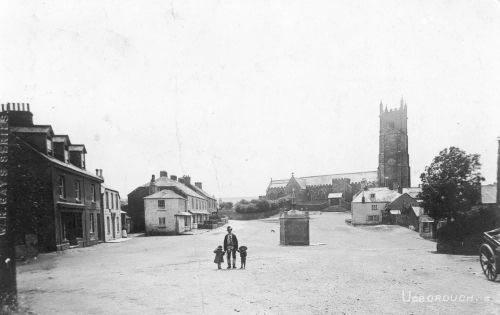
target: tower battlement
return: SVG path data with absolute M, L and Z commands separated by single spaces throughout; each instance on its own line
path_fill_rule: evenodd
M 380 138 L 379 155 L 378 178 L 378 186 L 383 187 L 388 187 L 393 189 L 410 187 L 410 173 L 408 147 L 407 122 L 407 105 L 403 98 L 401 100 L 399 108 L 393 108 L 389 109 L 380 101 Z

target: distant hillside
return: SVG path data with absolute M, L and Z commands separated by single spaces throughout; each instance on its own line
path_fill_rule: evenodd
M 254 199 L 258 199 L 258 196 L 244 196 L 242 197 L 221 197 L 220 199 L 224 202 L 231 202 L 234 204 L 235 204 L 243 199 L 250 201 L 250 200 Z

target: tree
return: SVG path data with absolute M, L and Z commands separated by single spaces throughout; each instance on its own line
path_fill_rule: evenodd
M 452 222 L 459 216 L 470 210 L 472 206 L 479 203 L 481 195 L 481 182 L 485 179 L 481 176 L 480 169 L 481 167 L 479 154 L 468 154 L 464 151 L 456 147 L 451 147 L 443 150 L 435 157 L 430 165 L 426 167 L 425 172 L 421 174 L 422 190 L 420 197 L 423 201 L 423 206 L 430 216 L 437 220 L 446 218 L 448 222 Z

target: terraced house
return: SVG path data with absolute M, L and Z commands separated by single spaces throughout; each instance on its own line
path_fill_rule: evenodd
M 100 193 L 102 178 L 86 171 L 86 147 L 82 144 L 73 144 L 68 135 L 56 135 L 50 125 L 35 125 L 29 104 L 2 104 L 2 114 L 8 116 L 9 126 L 9 146 L 8 161 L 10 161 L 8 177 L 5 185 L 7 189 L 7 202 L 15 220 L 16 248 L 20 256 L 30 251 L 44 251 L 61 250 L 74 246 L 88 246 L 96 244 L 99 238 L 98 217 L 100 210 Z
M 138 187 L 128 194 L 128 207 L 127 212 L 130 216 L 132 220 L 132 232 L 142 232 L 147 230 L 146 223 L 145 203 L 145 198 L 164 190 L 170 190 L 181 197 L 185 199 L 185 208 L 177 212 L 186 212 L 191 215 L 190 222 L 191 228 L 196 228 L 208 219 L 209 214 L 216 211 L 217 205 L 215 197 L 210 195 L 202 189 L 202 184 L 198 182 L 192 186 L 190 176 L 184 176 L 179 178 L 175 175 L 168 176 L 167 171 L 161 171 L 159 177 L 152 175 L 150 182 Z

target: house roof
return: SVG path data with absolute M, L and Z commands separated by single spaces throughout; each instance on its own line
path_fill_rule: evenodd
M 198 187 L 196 185 L 191 187 L 189 188 L 191 188 L 197 192 L 198 193 L 206 197 L 207 198 L 211 199 L 216 200 L 214 196 L 212 196 L 208 193 L 202 189 Z
M 329 199 L 336 198 L 342 198 L 343 194 L 344 193 L 329 193 L 328 197 Z
M 341 179 L 343 178 L 350 179 L 351 183 L 360 183 L 364 178 L 368 182 L 377 182 L 377 171 L 368 171 L 366 172 L 342 173 L 336 174 L 324 175 L 301 177 L 295 177 L 295 178 L 301 187 L 327 185 L 331 185 L 333 179 Z M 290 179 L 283 179 L 279 180 L 272 180 L 268 188 L 284 188 L 288 183 Z
M 188 212 L 180 212 L 175 214 L 173 215 L 175 216 L 193 216 Z
M 390 210 L 390 214 L 396 215 L 400 215 L 401 214 L 401 210 Z
M 146 197 L 143 199 L 185 199 L 185 198 L 181 196 L 170 190 L 163 190 L 156 193 Z
M 206 215 L 211 214 L 206 210 L 196 210 L 192 209 L 194 210 L 190 210 L 188 211 L 192 214 L 208 214 Z
M 54 134 L 51 126 L 49 125 L 33 125 L 35 126 L 25 127 L 10 127 L 11 132 L 24 133 L 40 133 L 53 135 Z
M 352 202 L 361 203 L 364 195 L 365 198 L 365 202 L 370 203 L 386 203 L 391 202 L 397 198 L 401 195 L 397 191 L 391 190 L 386 187 L 381 187 L 377 188 L 370 188 L 367 190 L 362 190 L 353 198 Z M 371 197 L 372 194 L 375 197 Z
M 69 151 L 80 151 L 86 154 L 87 152 L 85 146 L 86 145 L 80 144 L 71 144 L 73 145 L 69 145 Z
M 115 192 L 119 195 L 119 192 L 115 189 L 112 188 L 108 186 L 104 183 L 101 184 L 101 189 L 103 193 L 106 189 L 107 190 Z
M 171 179 L 167 177 L 163 176 L 164 177 L 160 177 L 155 180 L 155 186 L 160 187 L 175 187 L 177 188 L 187 195 L 198 198 L 202 199 L 206 199 L 207 198 L 203 196 L 195 191 L 184 184 L 177 181 Z M 149 187 L 150 183 L 149 182 L 143 185 L 141 186 L 143 187 Z
M 420 187 L 412 187 L 408 188 L 403 188 L 402 191 L 403 193 L 407 193 L 410 196 L 415 199 L 417 199 L 417 196 L 422 192 L 422 188 Z
M 53 142 L 67 142 L 69 146 L 71 143 L 70 139 L 68 135 L 54 135 L 52 139 Z
M 481 188 L 481 203 L 486 204 L 495 204 L 497 201 L 497 186 L 496 184 L 492 184 L 490 185 L 482 185 Z

